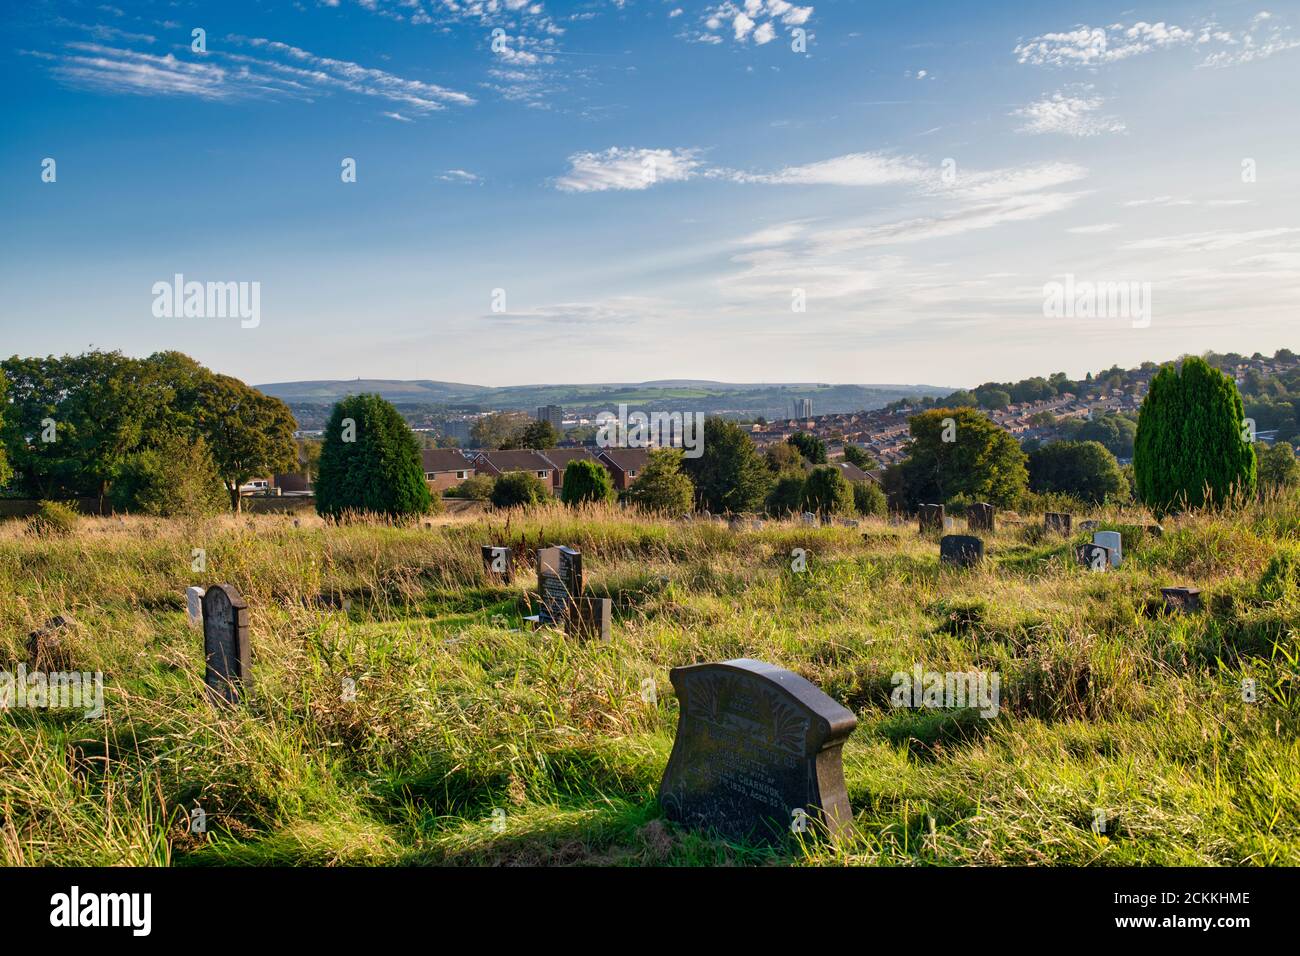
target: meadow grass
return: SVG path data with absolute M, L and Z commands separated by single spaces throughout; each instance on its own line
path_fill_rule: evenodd
M 655 520 L 608 508 L 417 522 L 411 526 L 263 516 L 190 521 L 82 517 L 70 536 L 34 536 L 23 521 L 0 523 L 0 669 L 16 670 L 28 633 L 56 614 L 71 614 L 69 647 L 75 669 L 105 673 L 106 716 L 89 721 L 76 712 L 11 709 L 0 716 L 0 862 L 11 865 L 772 864 L 1300 865 L 1300 582 L 1284 580 L 1263 594 L 1258 583 L 1275 554 L 1294 553 L 1300 534 L 1300 505 L 1278 500 L 1166 521 L 1163 537 L 1144 532 L 1149 515 L 1110 509 L 1091 516 L 1124 533 L 1124 567 L 1095 575 L 1073 562 L 1071 539 L 1043 535 L 1037 515 L 987 536 L 987 562 L 967 572 L 939 565 L 937 538 L 882 520 L 813 530 L 788 521 L 734 533 L 723 523 Z M 655 797 L 677 723 L 670 667 L 737 657 L 761 658 L 799 672 L 856 713 L 860 724 L 843 750 L 854 828 L 838 845 L 814 837 L 771 850 L 730 844 L 666 824 Z M 536 572 L 524 565 L 508 587 L 484 579 L 480 544 L 569 544 L 582 550 L 591 592 L 616 599 L 612 640 L 583 643 L 521 623 Z M 255 686 L 246 707 L 217 712 L 203 699 L 201 634 L 187 625 L 182 592 L 194 584 L 233 583 L 250 603 Z M 892 674 L 920 664 L 931 671 L 996 671 L 1002 679 L 1000 714 L 891 708 Z M 1159 587 L 1182 584 L 1205 589 L 1206 612 L 1178 617 L 1162 612 Z M 791 572 L 791 549 L 807 549 L 808 572 Z M 193 547 L 206 549 L 208 573 L 190 571 Z M 204 810 L 208 832 L 190 833 L 189 812 Z M 1256 681 L 1258 701 L 1243 701 L 1242 679 Z M 643 701 L 644 679 L 654 679 L 658 702 Z M 1106 813 L 1106 833 L 1093 832 L 1096 810 Z

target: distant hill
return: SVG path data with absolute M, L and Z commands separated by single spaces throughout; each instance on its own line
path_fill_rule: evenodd
M 350 394 L 369 393 L 378 394 L 390 401 L 434 402 L 441 403 L 460 400 L 468 401 L 471 397 L 490 390 L 483 387 L 468 384 L 421 380 L 392 380 L 357 379 L 353 380 L 320 380 L 263 384 L 254 386 L 263 393 L 288 402 L 316 402 L 333 403 Z

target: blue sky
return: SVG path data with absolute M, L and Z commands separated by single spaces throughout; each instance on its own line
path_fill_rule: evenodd
M 541 3 L 410 0 L 178 3 L 39 3 L 7 5 L 3 55 L 8 92 L 0 154 L 5 220 L 0 256 L 6 356 L 117 348 L 134 355 L 172 348 L 252 382 L 326 378 L 427 378 L 494 385 L 693 377 L 740 381 L 913 382 L 959 385 L 1065 370 L 1071 374 L 1207 349 L 1254 352 L 1294 346 L 1300 278 L 1300 4 L 1016 4 L 641 0 Z M 260 283 L 260 323 L 244 329 L 237 318 L 156 318 L 151 287 L 177 273 L 196 281 Z M 1150 283 L 1151 321 L 1044 316 L 1045 283 L 1076 281 Z M 340 179 L 346 158 L 356 160 L 356 182 Z M 55 182 L 41 180 L 44 159 L 55 159 Z M 192 50 L 194 29 L 204 30 L 206 52 Z

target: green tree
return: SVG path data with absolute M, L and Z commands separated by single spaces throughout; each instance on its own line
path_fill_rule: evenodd
M 12 470 L 9 464 L 3 440 L 4 433 L 3 424 L 5 407 L 7 403 L 7 382 L 2 368 L 0 368 L 0 489 L 4 488 L 12 476 Z
M 556 447 L 561 436 L 550 421 L 533 421 L 524 427 L 519 437 L 519 444 L 521 448 L 540 450 Z
M 986 501 L 1001 507 L 1012 507 L 1025 490 L 1027 482 L 1026 457 L 1013 437 L 976 410 L 968 408 L 941 408 L 924 412 L 909 419 L 911 437 L 906 447 L 907 456 L 887 483 L 887 491 L 896 484 L 904 506 L 911 509 L 924 502 L 945 503 L 954 496 L 964 494 L 978 501 Z
M 1106 413 L 1083 423 L 1073 437 L 1080 441 L 1097 441 L 1118 458 L 1132 458 L 1134 453 L 1134 441 L 1136 434 L 1136 422 L 1120 414 Z
M 189 438 L 176 431 L 156 446 L 132 453 L 124 459 L 112 481 L 108 498 L 114 510 L 166 517 L 211 515 L 221 512 L 227 505 L 226 493 L 207 446 L 202 437 Z
M 854 508 L 858 514 L 865 516 L 883 516 L 887 514 L 887 498 L 876 482 L 869 480 L 852 481 L 853 501 Z
M 534 421 L 525 413 L 516 411 L 495 413 L 479 417 L 471 427 L 470 432 L 473 447 L 492 450 L 498 450 L 519 448 L 524 430 Z
M 567 464 L 564 472 L 561 499 L 564 504 L 574 506 L 589 502 L 607 502 L 616 499 L 616 494 L 609 471 L 597 462 L 592 460 L 574 459 Z
M 877 464 L 867 451 L 860 446 L 849 444 L 844 444 L 843 455 L 845 460 L 865 471 L 870 471 L 877 467 Z
M 395 407 L 377 395 L 363 394 L 347 397 L 335 405 L 325 431 L 318 474 L 315 485 L 317 511 L 323 516 L 336 518 L 349 511 L 383 514 L 394 518 L 428 512 L 431 500 L 417 440 Z
M 530 472 L 509 472 L 499 476 L 495 481 L 490 498 L 492 504 L 497 508 L 530 507 L 541 503 L 550 497 L 548 488 L 543 482 Z
M 762 507 L 772 480 L 770 473 L 748 434 L 736 424 L 721 418 L 712 417 L 705 420 L 702 455 L 684 460 L 684 468 L 692 480 L 703 507 L 713 512 L 739 512 L 755 511 Z
M 806 461 L 814 465 L 827 463 L 826 443 L 811 433 L 797 432 L 787 437 L 787 443 L 795 447 Z
M 818 465 L 809 472 L 804 482 L 801 500 L 801 506 L 803 510 L 817 513 L 822 516 L 837 515 L 846 515 L 852 513 L 854 505 L 853 490 L 839 468 L 829 465 Z
M 1000 389 L 988 389 L 977 392 L 980 407 L 991 410 L 1005 409 L 1011 402 L 1011 396 L 1007 391 Z
M 677 515 L 691 513 L 694 504 L 695 490 L 690 478 L 682 471 L 683 451 L 673 448 L 657 448 L 649 452 L 646 464 L 628 492 L 628 498 L 638 507 L 648 512 Z
M 266 395 L 232 377 L 218 374 L 211 377 L 199 387 L 198 428 L 205 438 L 230 499 L 232 511 L 241 511 L 240 486 L 254 478 L 292 471 L 297 465 L 297 450 L 293 436 L 297 424 L 287 406 L 280 400 Z M 336 514 L 332 506 L 322 511 L 318 484 L 325 476 L 325 456 L 331 440 L 327 435 L 321 454 L 320 473 L 317 480 L 317 511 Z M 332 463 L 336 468 L 331 477 L 337 479 L 340 474 L 337 468 L 352 459 L 336 450 Z M 427 492 L 413 435 L 410 440 L 427 503 Z M 366 497 L 354 489 L 338 501 L 353 502 Z M 368 493 L 377 502 L 385 501 L 384 492 L 378 490 Z M 343 404 L 363 397 L 356 395 L 335 406 L 331 423 Z M 392 413 L 410 436 L 409 428 L 393 408 Z M 360 507 L 357 503 L 345 504 L 340 507 Z M 416 493 L 407 488 L 400 495 Z M 357 418 L 359 442 L 361 419 Z M 362 402 L 356 408 L 371 407 Z M 398 481 L 394 474 L 389 481 Z
M 802 472 L 805 460 L 797 447 L 787 442 L 782 442 L 770 446 L 764 453 L 764 457 L 769 469 L 773 472 L 779 474 L 790 471 Z
M 485 474 L 476 474 L 462 482 L 447 489 L 444 493 L 444 497 L 486 501 L 490 499 L 495 482 L 492 476 Z
M 1063 441 L 1048 444 L 1030 453 L 1028 466 L 1030 490 L 1042 493 L 1062 493 L 1093 504 L 1118 501 L 1128 497 L 1128 484 L 1114 455 L 1097 441 L 1075 442 Z
M 1232 492 L 1253 493 L 1258 472 L 1254 448 L 1246 438 L 1242 401 L 1233 380 L 1198 357 L 1187 357 L 1179 370 L 1167 364 L 1154 377 L 1139 414 L 1133 460 L 1138 493 L 1144 503 L 1160 514 L 1176 508 L 1222 504 Z
M 765 505 L 767 513 L 775 517 L 784 517 L 799 510 L 802 504 L 805 479 L 803 474 L 795 472 L 786 472 L 777 477 L 767 497 Z
M 1279 441 L 1271 447 L 1259 454 L 1258 475 L 1261 488 L 1277 489 L 1294 487 L 1300 483 L 1300 463 L 1297 459 L 1293 446 L 1286 442 Z

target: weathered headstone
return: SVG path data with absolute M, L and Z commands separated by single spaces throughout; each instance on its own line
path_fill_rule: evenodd
M 1122 534 L 1114 531 L 1098 531 L 1093 534 L 1093 544 L 1109 548 L 1112 567 L 1118 568 L 1122 563 Z
M 852 814 L 844 781 L 841 752 L 844 741 L 856 727 L 856 716 L 808 681 L 789 671 L 751 658 L 673 668 L 669 673 L 681 707 L 675 741 L 658 793 L 668 818 L 692 829 L 713 831 L 729 839 L 777 843 L 790 833 L 806 832 L 814 822 L 837 838 L 851 826 Z
M 46 621 L 40 628 L 29 634 L 27 646 L 28 656 L 27 667 L 30 672 L 66 672 L 72 670 L 71 653 L 66 640 L 70 619 L 61 614 Z
M 191 586 L 186 589 L 187 616 L 189 625 L 196 628 L 202 626 L 202 600 L 205 592 L 203 587 Z
M 1161 588 L 1167 610 L 1174 613 L 1195 613 L 1202 609 L 1201 589 L 1186 587 Z
M 921 504 L 918 509 L 919 532 L 924 533 L 944 530 L 945 509 L 943 504 Z
M 1071 533 L 1071 527 L 1072 515 L 1065 513 L 1047 512 L 1044 516 L 1044 527 L 1047 532 L 1068 535 Z
M 1098 520 L 1092 519 L 1083 520 L 1079 525 L 1079 530 L 1086 532 L 1093 532 L 1099 527 L 1100 523 Z
M 538 587 L 540 602 L 539 623 L 546 624 L 561 623 L 566 620 L 573 600 L 585 592 L 585 577 L 583 573 L 581 553 L 574 549 L 561 546 L 539 549 L 537 553 Z
M 211 700 L 215 703 L 238 704 L 244 685 L 251 680 L 251 655 L 249 639 L 249 611 L 246 603 L 233 586 L 224 584 L 207 587 L 203 598 L 202 607 L 206 669 L 204 679 Z
M 506 547 L 481 545 L 481 552 L 485 573 L 490 581 L 508 584 L 511 580 L 512 568 L 511 563 L 512 553 L 510 548 Z
M 967 511 L 967 520 L 968 530 L 975 531 L 983 531 L 991 533 L 995 531 L 995 508 L 989 503 L 977 503 L 970 506 Z
M 804 525 L 809 526 L 817 526 L 818 522 L 818 517 L 816 513 L 807 511 L 802 513 L 802 520 Z
M 980 563 L 984 557 L 984 542 L 978 537 L 967 535 L 945 535 L 940 540 L 940 559 L 942 563 L 956 565 L 962 567 L 970 567 Z
M 1107 571 L 1111 563 L 1110 550 L 1103 546 L 1090 543 L 1086 543 L 1076 548 L 1076 556 L 1080 564 L 1088 567 L 1090 571 L 1101 572 Z
M 569 636 L 585 639 L 609 640 L 612 617 L 612 599 L 579 596 L 570 604 L 566 627 L 566 632 Z
M 1163 527 L 1159 524 L 1147 525 L 1146 532 L 1155 537 L 1162 537 L 1164 532 Z

